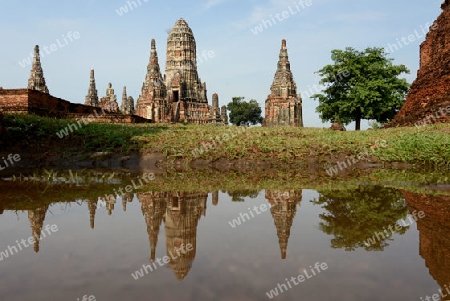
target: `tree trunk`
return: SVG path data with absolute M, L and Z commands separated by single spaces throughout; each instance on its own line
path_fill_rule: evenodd
M 358 131 L 360 130 L 361 118 L 357 118 L 355 121 L 355 130 Z

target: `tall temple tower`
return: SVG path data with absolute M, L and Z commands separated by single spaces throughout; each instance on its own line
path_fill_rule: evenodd
M 167 43 L 166 61 L 165 70 L 165 81 L 168 92 L 169 100 L 176 102 L 183 100 L 196 102 L 207 103 L 206 88 L 206 84 L 201 82 L 197 72 L 196 51 L 196 44 L 193 32 L 185 20 L 182 18 L 176 22 L 168 36 Z
M 272 127 L 275 126 L 294 126 L 303 127 L 302 108 L 302 101 L 300 93 L 297 96 L 297 88 L 290 67 L 286 44 L 286 40 L 283 39 L 282 41 L 277 68 L 271 88 L 271 93 L 268 97 L 265 103 L 265 113 L 264 126 Z
M 148 63 L 146 77 L 142 87 L 141 94 L 137 100 L 136 109 L 136 114 L 142 117 L 158 122 L 165 120 L 168 114 L 170 106 L 166 101 L 167 92 L 165 84 L 162 77 L 158 60 L 158 55 L 156 49 L 156 44 L 154 39 L 151 39 L 151 45 L 150 58 Z
M 90 72 L 90 85 L 88 91 L 88 93 L 85 98 L 85 105 L 89 105 L 91 106 L 98 107 L 99 103 L 98 90 L 97 92 L 96 86 L 94 72 L 93 68 Z
M 161 74 L 155 42 L 154 38 L 151 43 L 150 61 L 147 67 L 147 72 L 145 80 L 143 84 L 141 94 L 138 99 L 136 105 L 136 115 L 152 120 L 156 123 L 183 122 L 202 124 L 214 122 L 221 122 L 220 113 L 217 117 L 218 102 L 214 110 L 208 105 L 206 84 L 201 82 L 197 71 L 196 44 L 193 32 L 184 19 L 180 18 L 174 25 L 169 34 L 167 41 L 167 47 L 165 71 L 164 78 Z
M 28 81 L 28 89 L 35 90 L 48 94 L 49 94 L 49 91 L 46 85 L 46 84 L 40 60 L 39 47 L 37 44 L 34 49 L 34 55 L 32 64 L 32 68 L 30 73 L 30 77 Z

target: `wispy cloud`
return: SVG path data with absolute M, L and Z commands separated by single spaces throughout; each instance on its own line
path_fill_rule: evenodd
M 236 28 L 240 29 L 244 29 L 261 22 L 264 19 L 269 19 L 271 15 L 275 15 L 277 13 L 281 13 L 284 11 L 288 11 L 289 7 L 294 8 L 297 3 L 295 0 L 270 0 L 264 5 L 254 5 L 252 10 L 245 19 L 238 22 L 234 22 L 233 24 Z M 314 0 L 311 2 L 314 3 Z
M 209 10 L 209 9 L 218 5 L 226 1 L 227 0 L 209 0 L 209 1 L 205 3 L 204 8 L 205 10 Z
M 366 12 L 357 12 L 353 13 L 339 14 L 334 17 L 335 20 L 340 21 L 352 23 L 359 22 L 367 21 L 371 21 L 371 22 L 384 20 L 387 16 L 387 14 L 382 12 L 372 12 L 368 11 Z

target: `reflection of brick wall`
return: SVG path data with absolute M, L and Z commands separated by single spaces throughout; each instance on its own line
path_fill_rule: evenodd
M 26 89 L 0 89 L 0 109 L 5 113 L 35 114 L 43 116 L 62 118 L 79 118 L 83 117 L 87 118 L 90 114 L 95 117 L 90 121 L 105 123 L 137 123 L 150 122 L 147 119 L 133 115 L 124 115 L 120 113 L 103 113 L 100 108 L 73 103 L 38 91 Z
M 450 286 L 450 226 L 448 222 L 450 219 L 450 197 L 446 196 L 440 197 L 436 197 L 412 193 L 403 191 L 403 194 L 411 213 L 415 210 L 425 212 L 425 217 L 417 221 L 417 227 L 419 231 L 420 242 L 419 253 L 424 259 L 430 274 L 445 291 L 444 285 Z M 450 300 L 449 298 L 442 300 Z
M 418 71 L 417 78 L 413 83 L 408 94 L 404 105 L 394 119 L 388 126 L 412 126 L 416 122 L 421 120 L 442 108 L 450 107 L 450 5 L 447 0 L 442 6 L 443 11 L 431 28 L 420 48 L 420 70 Z M 450 123 L 450 112 L 442 111 L 446 114 L 438 114 L 440 122 Z

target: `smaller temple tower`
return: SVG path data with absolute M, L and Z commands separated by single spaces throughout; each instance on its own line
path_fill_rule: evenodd
M 223 124 L 228 125 L 229 122 L 227 112 L 227 106 L 225 105 L 224 104 L 221 108 L 221 120 Z
M 290 67 L 286 44 L 286 40 L 283 39 L 282 41 L 277 68 L 271 88 L 271 93 L 268 97 L 265 103 L 265 117 L 263 126 L 271 127 L 276 126 L 292 126 L 303 127 L 302 110 L 302 100 L 300 94 L 297 95 L 297 88 Z
M 160 69 L 156 47 L 155 39 L 151 39 L 151 46 L 150 57 L 147 69 L 145 80 L 142 86 L 141 95 L 138 97 L 136 105 L 136 114 L 140 116 L 157 122 L 166 121 L 170 121 L 170 106 L 166 100 L 167 91 Z
M 131 96 L 127 97 L 126 86 L 124 86 L 122 96 L 122 102 L 121 107 L 120 109 L 123 114 L 128 115 L 133 115 L 135 110 L 134 109 L 134 100 Z
M 217 93 L 214 93 L 212 96 L 212 105 L 210 108 L 210 123 L 220 123 L 222 122 L 221 118 L 221 114 L 219 104 L 219 97 Z
M 85 105 L 89 105 L 91 106 L 98 107 L 99 103 L 98 92 L 96 88 L 96 86 L 94 74 L 94 72 L 93 68 L 90 72 L 90 85 L 88 91 L 88 93 L 85 98 Z
M 28 89 L 35 90 L 48 94 L 49 94 L 49 91 L 46 85 L 46 84 L 40 60 L 39 47 L 37 44 L 34 49 L 34 55 L 32 65 L 32 67 L 29 80 L 28 81 Z

